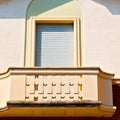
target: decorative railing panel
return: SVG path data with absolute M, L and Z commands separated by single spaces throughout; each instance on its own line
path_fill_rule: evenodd
M 80 75 L 27 75 L 26 78 L 26 83 L 25 88 L 26 86 L 26 91 L 25 100 L 28 101 L 37 101 L 41 102 L 54 101 L 78 101 L 82 100 L 82 80 Z

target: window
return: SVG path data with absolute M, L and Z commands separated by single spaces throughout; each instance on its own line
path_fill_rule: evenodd
M 36 55 L 35 65 L 38 66 L 74 66 L 74 31 L 73 24 L 65 24 L 61 23 L 57 24 L 53 24 L 49 23 L 45 24 L 40 24 L 40 23 L 36 25 L 36 52 L 35 57 Z
M 40 66 L 45 67 L 43 66 L 52 67 L 69 67 L 67 66 L 71 67 L 78 66 L 79 64 L 79 41 L 79 37 L 78 33 L 79 29 L 79 19 L 77 18 L 40 18 L 32 17 L 31 21 L 32 23 L 31 30 L 32 34 L 31 38 L 31 62 L 32 66 Z

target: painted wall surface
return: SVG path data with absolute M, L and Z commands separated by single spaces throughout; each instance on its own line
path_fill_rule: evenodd
M 83 62 L 83 66 L 98 66 L 103 70 L 107 72 L 116 73 L 116 77 L 120 77 L 120 73 L 119 71 L 120 67 L 119 63 L 120 59 L 119 54 L 120 56 L 120 51 L 119 47 L 120 43 L 120 10 L 120 1 L 118 0 L 74 0 L 80 3 L 80 7 L 82 7 L 83 22 L 82 25 L 82 42 L 84 42 L 83 49 L 82 48 Z M 0 53 L 1 57 L 0 62 L 0 72 L 2 72 L 6 71 L 8 67 L 13 66 L 23 66 L 24 64 L 24 56 L 25 34 L 25 18 L 26 10 L 31 0 L 0 0 Z M 47 11 L 42 12 L 40 15 L 44 16 L 48 16 L 53 14 L 56 15 L 55 10 L 57 10 L 57 14 L 62 15 L 67 15 L 65 14 L 71 15 L 75 12 L 81 13 L 81 11 L 61 11 L 61 8 L 65 8 L 64 7 L 67 3 L 63 4 L 65 5 L 58 6 L 51 9 L 42 8 Z M 44 3 L 44 1 L 43 0 L 41 3 L 41 8 Z M 36 10 L 33 9 L 32 11 L 37 11 L 39 7 L 37 8 L 36 6 Z M 70 9 L 70 3 L 67 7 L 69 7 L 65 9 Z M 55 7 L 58 3 L 58 2 L 54 4 Z M 36 1 L 38 0 L 33 0 Z
M 24 47 L 25 25 L 25 18 L 27 6 L 28 6 L 31 0 L 0 0 L 0 72 L 5 72 L 11 66 L 23 66 L 24 60 Z M 5 101 L 11 100 L 10 99 L 10 78 L 3 79 L 2 77 L 1 76 L 3 75 L 0 75 L 0 95 L 1 93 L 2 97 L 0 100 L 0 108 L 7 106 Z M 2 79 L 1 81 L 1 77 Z
M 84 43 L 85 46 L 84 51 L 84 65 L 87 66 L 100 66 L 101 69 L 107 72 L 115 73 L 116 75 L 116 77 L 120 77 L 120 48 L 119 50 L 120 42 L 120 1 L 118 0 L 81 0 L 81 4 L 83 5 L 84 23 L 84 38 L 85 36 Z
M 9 68 L 7 67 L 14 66 L 23 66 L 24 60 L 24 46 L 25 40 L 24 42 L 25 32 L 25 22 L 26 10 L 31 0 L 0 0 L 0 72 L 4 72 Z
M 0 97 L 0 108 L 2 108 L 6 107 L 6 101 L 9 101 L 10 99 L 10 87 L 11 89 L 10 84 L 10 77 L 8 78 L 4 78 L 1 80 L 0 78 L 0 95 L 2 95 L 2 97 Z

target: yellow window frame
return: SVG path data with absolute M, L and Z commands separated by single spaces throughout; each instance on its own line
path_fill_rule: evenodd
M 31 34 L 30 39 L 31 37 L 30 42 L 30 47 L 29 56 L 30 60 L 29 61 L 29 65 L 30 67 L 34 67 L 35 66 L 36 50 L 36 24 L 39 23 L 50 23 L 48 24 L 57 23 L 72 23 L 74 27 L 74 67 L 79 67 L 80 65 L 80 59 L 81 61 L 80 56 L 80 33 L 79 26 L 80 28 L 79 18 L 77 17 L 31 17 L 31 23 L 30 32 L 31 30 L 30 34 L 31 32 L 30 36 Z

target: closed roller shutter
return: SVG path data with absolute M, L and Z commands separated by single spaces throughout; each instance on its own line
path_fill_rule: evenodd
M 53 66 L 57 66 L 61 67 L 66 66 L 74 66 L 74 35 L 73 24 L 37 24 L 36 29 L 36 66 L 46 66 L 48 67 Z

